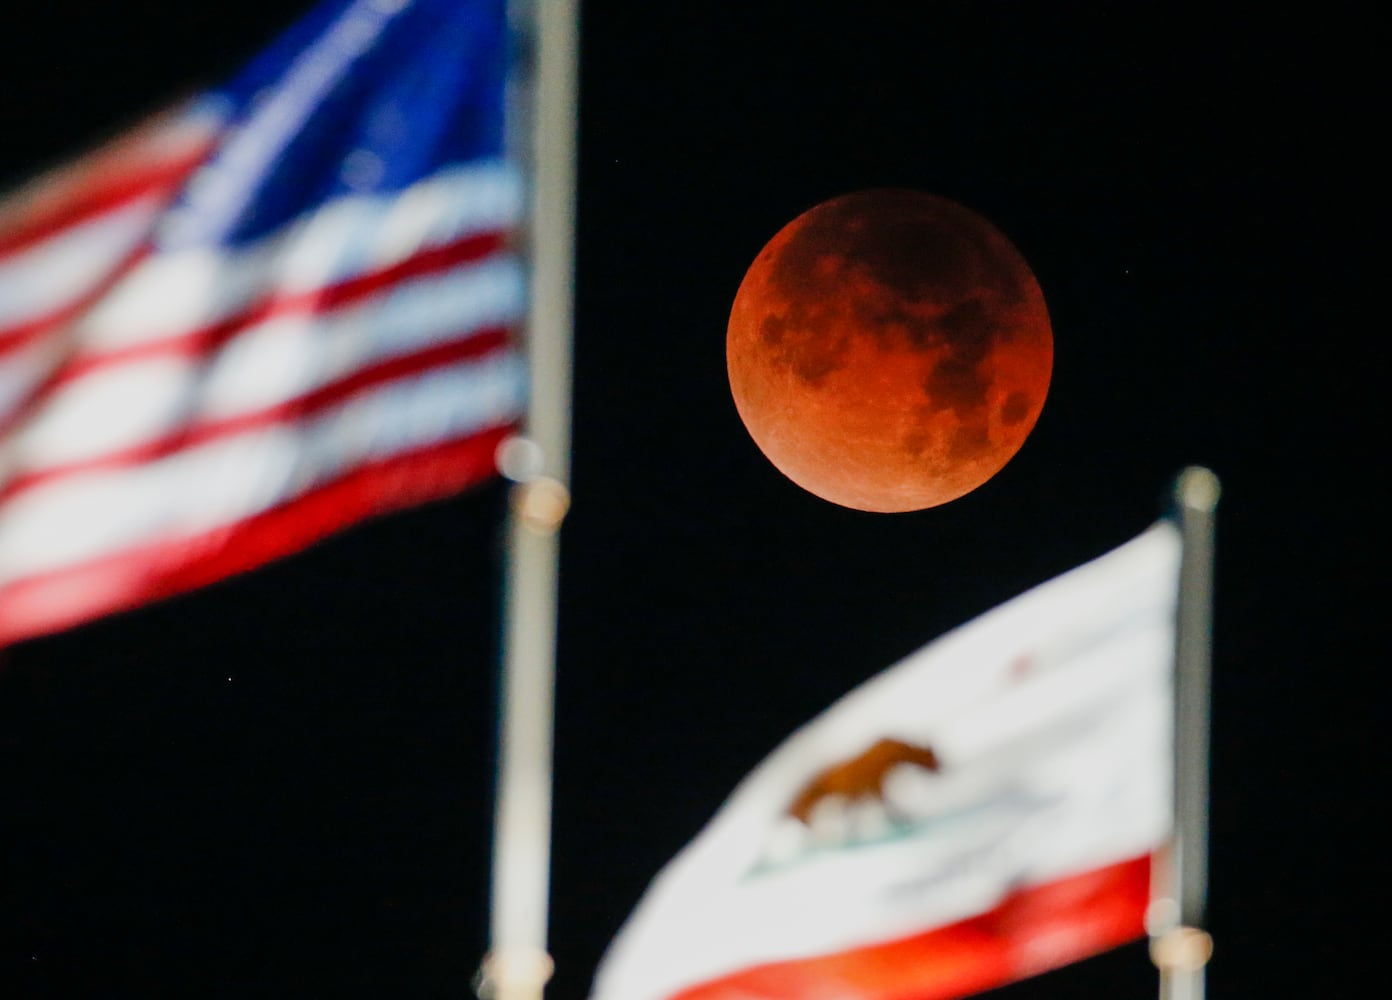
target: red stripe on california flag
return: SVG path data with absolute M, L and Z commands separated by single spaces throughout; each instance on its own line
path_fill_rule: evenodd
M 65 569 L 21 579 L 0 590 L 0 646 L 54 632 L 100 616 L 179 594 L 291 554 L 358 521 L 445 497 L 493 476 L 497 446 L 512 432 L 512 425 L 502 425 L 460 439 L 437 444 L 358 467 L 343 476 L 272 509 L 200 535 L 167 539 Z
M 99 469 L 121 468 L 159 459 L 217 438 L 277 423 L 306 418 L 360 391 L 460 361 L 479 358 L 507 347 L 510 335 L 508 328 L 498 327 L 468 334 L 465 338 L 437 344 L 425 349 L 366 366 L 345 377 L 305 394 L 275 405 L 221 420 L 192 425 L 155 440 L 88 459 L 50 467 L 16 477 L 0 489 L 0 504 L 38 485 L 64 477 Z
M 1149 854 L 1083 874 L 1016 891 L 987 913 L 917 935 L 829 955 L 773 963 L 754 967 L 681 991 L 670 1000 L 949 1000 L 1000 986 L 1059 967 L 1144 936 L 1144 914 L 1148 904 L 1151 860 Z
M 0 224 L 0 258 L 16 253 L 66 229 L 151 194 L 171 194 L 207 157 L 213 145 L 210 137 L 192 144 L 178 155 L 154 162 L 130 164 L 82 161 L 82 173 L 70 179 L 58 178 L 46 184 L 41 180 L 29 195 L 28 202 L 15 214 L 19 217 Z M 139 154 L 129 153 L 120 158 L 139 159 Z
M 178 335 L 142 343 L 123 349 L 75 357 L 38 386 L 5 418 L 0 420 L 0 436 L 27 418 L 40 403 L 59 387 L 106 368 L 149 357 L 166 356 L 199 357 L 225 344 L 254 323 L 293 313 L 310 315 L 346 305 L 405 280 L 447 270 L 458 265 L 481 261 L 505 248 L 507 237 L 503 232 L 477 234 L 417 253 L 394 265 L 335 284 L 291 295 L 275 296 L 218 323 Z M 83 306 L 104 294 L 112 282 L 107 282 L 99 292 L 87 297 Z M 6 349 L 5 334 L 0 334 L 0 352 Z M 121 273 L 129 272 L 130 265 L 125 265 Z M 46 320 L 45 329 L 53 324 Z

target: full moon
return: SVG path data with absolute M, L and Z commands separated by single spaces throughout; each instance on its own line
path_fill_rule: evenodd
M 1023 257 L 1004 235 L 977 214 L 946 198 L 908 190 L 880 189 L 847 194 L 814 207 L 785 225 L 756 256 L 735 296 L 727 332 L 727 366 L 736 409 L 756 444 L 777 469 L 799 486 L 832 503 L 864 511 L 901 512 L 933 507 L 961 497 L 989 480 L 1019 451 L 1042 411 L 1052 372 L 1053 338 L 1043 293 Z

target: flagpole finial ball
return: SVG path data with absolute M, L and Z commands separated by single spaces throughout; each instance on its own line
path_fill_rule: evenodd
M 994 225 L 963 206 L 935 195 L 904 189 L 872 189 L 835 197 L 797 216 L 774 235 L 752 262 L 734 298 L 727 331 L 727 366 L 734 403 L 754 442 L 779 471 L 810 493 L 841 506 L 872 512 L 905 512 L 936 506 L 963 496 L 993 478 L 1021 448 L 1041 413 L 1051 378 L 1054 339 L 1042 291 L 1021 253 Z
M 1210 512 L 1215 509 L 1221 493 L 1220 483 L 1216 475 L 1209 469 L 1199 466 L 1192 466 L 1182 470 L 1177 483 L 1177 491 L 1180 501 L 1186 508 Z
M 1152 940 L 1150 946 L 1150 955 L 1155 966 L 1162 971 L 1193 971 L 1204 967 L 1211 957 L 1213 949 L 1212 937 L 1206 932 L 1194 927 L 1178 927 Z
M 564 484 L 550 477 L 539 476 L 516 486 L 514 497 L 517 512 L 524 527 L 536 534 L 551 534 L 558 529 L 570 506 L 570 492 Z

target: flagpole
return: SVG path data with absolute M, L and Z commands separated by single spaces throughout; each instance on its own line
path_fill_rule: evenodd
M 1204 927 L 1207 887 L 1212 589 L 1216 506 L 1221 492 L 1218 479 L 1209 469 L 1189 466 L 1175 481 L 1174 498 L 1182 539 L 1175 647 L 1174 792 L 1174 831 L 1162 865 L 1158 867 L 1159 884 L 1148 918 L 1151 956 L 1160 973 L 1160 1000 L 1205 1000 L 1205 968 L 1212 951 L 1212 940 Z
M 513 480 L 508 513 L 497 779 L 492 852 L 489 946 L 475 986 L 480 996 L 498 1000 L 540 1000 L 554 965 L 547 950 L 552 786 L 552 745 L 560 524 L 569 506 L 569 483 L 578 66 L 578 0 L 509 0 L 509 18 L 514 37 L 515 81 L 524 93 L 510 102 L 511 151 L 526 167 L 529 197 L 526 239 L 530 268 L 526 343 L 531 386 L 523 435 L 504 444 L 499 455 L 500 469 Z

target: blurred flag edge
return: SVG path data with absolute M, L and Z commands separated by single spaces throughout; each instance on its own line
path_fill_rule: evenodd
M 1173 830 L 1175 621 L 1181 559 L 1181 530 L 1167 518 L 1124 545 L 1027 592 L 950 632 L 851 692 L 784 742 L 742 782 L 704 830 L 659 873 L 611 945 L 596 973 L 591 1000 L 902 1000 L 948 1000 L 1017 981 L 1143 937 L 1152 878 Z
M 42 635 L 250 570 L 369 517 L 450 495 L 495 475 L 495 449 L 522 418 L 527 396 L 526 365 L 516 336 L 526 313 L 523 264 L 516 246 L 523 213 L 522 178 L 505 149 L 508 30 L 504 0 L 331 0 L 310 11 L 229 83 L 141 125 L 77 162 L 50 172 L 0 200 L 0 645 Z

